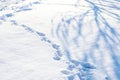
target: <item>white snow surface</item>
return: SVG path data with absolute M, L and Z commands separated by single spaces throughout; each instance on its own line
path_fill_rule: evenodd
M 56 44 L 60 45 L 62 53 L 64 54 L 64 52 L 63 48 L 65 48 L 58 39 L 55 38 L 56 35 L 53 35 L 54 31 L 52 32 L 53 28 L 60 22 L 62 17 L 65 15 L 78 15 L 79 13 L 83 13 L 88 9 L 90 8 L 88 4 L 84 1 L 86 0 L 81 0 L 82 3 L 78 3 L 76 2 L 80 0 L 7 0 L 4 2 L 0 2 L 0 9 L 4 9 L 0 11 L 0 18 L 4 18 L 0 20 L 0 80 L 67 80 L 68 74 L 67 76 L 61 73 L 61 71 L 65 69 L 67 66 L 67 61 L 65 55 L 63 55 L 62 59 L 58 61 L 53 59 L 55 51 L 57 50 L 52 47 L 52 44 Z M 74 59 L 78 59 L 82 60 L 83 57 L 84 59 L 84 53 L 83 55 L 82 51 L 87 51 L 91 47 L 90 44 L 92 44 L 98 30 L 94 24 L 95 23 L 93 22 L 91 17 L 88 17 L 85 21 L 84 23 L 86 27 L 84 27 L 83 36 L 88 36 L 86 35 L 90 34 L 90 29 L 93 33 L 88 37 L 84 37 L 84 38 L 86 42 L 84 44 L 84 40 L 81 38 L 79 39 L 80 43 L 81 46 L 79 48 L 75 48 L 74 41 L 73 43 L 71 42 L 73 37 L 76 32 L 74 32 L 72 28 L 70 34 L 70 37 L 68 37 L 71 46 L 69 46 L 69 48 L 72 53 L 78 53 L 75 55 L 73 54 L 72 57 Z M 94 72 L 95 80 L 107 80 L 103 70 L 102 65 L 104 65 L 104 66 L 108 72 L 107 74 L 114 78 L 110 80 L 117 80 L 116 75 L 114 72 L 113 63 L 111 57 L 106 50 L 105 50 L 103 45 L 102 44 L 102 48 L 101 52 L 105 52 L 107 53 L 102 56 L 103 61 L 107 64 L 103 64 L 99 61 L 101 61 L 101 54 L 92 54 L 95 55 L 96 63 L 98 68 Z M 41 40 L 44 36 L 40 36 L 35 32 L 40 32 L 46 35 L 45 36 L 45 37 L 51 41 L 51 43 L 46 42 Z M 20 6 L 21 8 L 23 6 L 27 8 L 28 10 L 23 11 L 19 10 Z M 107 17 L 111 23 L 113 23 L 111 19 L 106 15 L 102 15 Z M 34 31 L 31 31 L 23 25 L 30 27 L 29 28 L 33 30 Z M 120 27 L 116 27 L 116 30 L 120 31 Z M 5 15 L 9 14 L 7 15 L 12 14 L 12 16 L 8 17 Z M 89 23 L 93 23 L 90 25 L 86 23 L 90 21 L 92 22 Z M 100 1 L 101 0 L 96 0 L 96 3 Z M 93 30 L 88 26 L 92 26 Z M 75 80 L 79 80 L 78 78 L 73 79 Z M 41 3 L 36 4 L 37 1 Z M 118 11 L 116 9 L 116 13 L 119 13 Z M 101 53 L 99 52 L 98 52 L 96 49 L 96 53 Z M 74 72 L 77 73 L 77 71 L 73 71 L 74 75 Z M 76 8 L 77 4 L 79 6 Z M 73 25 L 77 25 L 75 24 L 73 23 Z M 119 46 L 119 44 L 116 45 Z M 92 60 L 89 61 L 92 62 Z M 89 79 L 84 79 L 87 80 Z
M 34 10 L 28 11 L 23 12 L 25 11 L 19 13 L 15 13 L 14 10 L 10 9 L 13 7 L 11 6 L 16 6 L 29 5 L 29 3 L 33 1 L 34 2 L 33 0 L 29 1 L 28 0 L 17 4 L 14 4 L 14 0 L 11 0 L 1 4 L 3 8 L 3 4 L 7 6 L 6 10 L 0 12 L 0 16 L 2 16 L 5 14 L 9 13 L 13 13 L 14 15 L 13 17 L 7 18 L 5 16 L 5 20 L 4 21 L 0 21 L 1 25 L 0 23 L 0 80 L 63 80 L 65 79 L 64 75 L 62 75 L 60 71 L 65 68 L 66 64 L 64 62 L 60 61 L 56 61 L 53 59 L 55 51 L 52 47 L 51 44 L 45 43 L 47 42 L 42 42 L 39 36 L 35 34 L 25 30 L 24 28 L 20 27 L 20 25 L 24 24 L 31 27 L 32 28 L 37 31 L 45 33 L 48 38 L 51 34 L 50 33 L 51 29 L 50 22 L 51 18 L 53 17 L 55 12 L 50 11 L 50 9 L 54 8 L 58 11 L 54 6 L 40 5 L 31 6 L 31 8 Z M 12 20 L 16 20 L 19 25 L 13 25 L 10 21 Z

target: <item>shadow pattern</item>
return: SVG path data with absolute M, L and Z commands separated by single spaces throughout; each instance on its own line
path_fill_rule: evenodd
M 75 13 L 72 15 L 67 15 L 63 16 L 57 25 L 53 30 L 53 35 L 54 33 L 62 44 L 64 49 L 67 60 L 68 68 L 66 68 L 66 70 L 61 71 L 62 73 L 67 75 L 68 80 L 119 80 L 120 78 L 120 4 L 120 0 L 96 0 L 98 1 L 92 0 L 84 0 L 89 6 L 87 10 L 85 9 L 83 12 L 81 11 L 80 10 L 79 14 Z M 77 8 L 81 6 L 78 4 L 82 4 L 81 0 L 78 0 L 77 3 L 79 2 L 76 7 Z

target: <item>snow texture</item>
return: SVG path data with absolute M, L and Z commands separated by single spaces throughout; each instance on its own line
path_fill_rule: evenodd
M 0 0 L 0 80 L 120 80 L 120 0 Z

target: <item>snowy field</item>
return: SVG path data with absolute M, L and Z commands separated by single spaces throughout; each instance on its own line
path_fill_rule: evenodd
M 120 0 L 0 0 L 0 80 L 120 80 Z

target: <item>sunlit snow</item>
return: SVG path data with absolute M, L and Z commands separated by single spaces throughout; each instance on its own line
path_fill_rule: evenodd
M 0 80 L 120 80 L 120 0 L 0 0 Z

